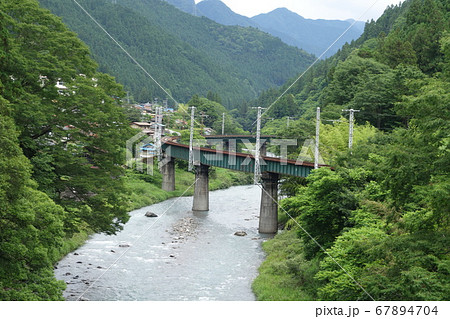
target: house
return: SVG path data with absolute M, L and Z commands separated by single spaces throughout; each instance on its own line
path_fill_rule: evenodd
M 148 135 L 153 135 L 155 131 L 154 130 L 154 125 L 153 123 L 143 122 L 134 122 L 129 126 L 132 128 L 139 129 L 144 133 Z
M 144 133 L 148 135 L 154 135 L 154 134 L 156 130 L 156 123 L 152 122 L 153 123 L 143 122 L 134 122 L 129 125 L 133 128 L 139 129 Z M 165 125 L 161 125 L 161 134 L 164 135 L 165 133 Z
M 205 127 L 203 131 L 204 131 L 204 135 L 213 135 L 215 131 L 211 128 L 207 127 Z
M 134 122 L 129 125 L 133 128 L 135 128 L 143 130 L 151 130 L 154 124 L 153 123 L 143 122 Z

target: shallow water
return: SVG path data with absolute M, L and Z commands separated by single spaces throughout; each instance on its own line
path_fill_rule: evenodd
M 98 234 L 91 237 L 83 246 L 60 261 L 55 272 L 57 278 L 68 283 L 64 295 L 67 300 L 85 299 L 90 300 L 146 300 L 151 301 L 172 300 L 228 300 L 241 301 L 256 300 L 250 286 L 257 274 L 257 269 L 265 257 L 260 244 L 268 237 L 259 234 L 257 230 L 261 192 L 259 186 L 239 186 L 210 193 L 210 212 L 192 213 L 192 197 L 176 198 L 131 212 L 131 218 L 122 231 L 114 236 Z M 159 218 L 149 218 L 144 216 L 147 210 L 157 214 Z M 238 231 L 245 231 L 248 236 L 238 237 L 233 234 Z

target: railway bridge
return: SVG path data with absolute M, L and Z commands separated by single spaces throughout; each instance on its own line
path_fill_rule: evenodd
M 241 136 L 210 136 L 205 139 L 210 142 L 220 143 L 223 147 L 216 149 L 197 147 L 193 147 L 193 156 L 196 178 L 193 203 L 193 211 L 209 211 L 209 167 L 219 167 L 249 173 L 254 173 L 255 167 L 255 155 L 234 152 L 236 143 L 243 142 L 255 142 L 255 136 Z M 259 159 L 260 167 L 262 192 L 259 223 L 259 232 L 269 234 L 277 233 L 278 206 L 277 202 L 278 194 L 278 184 L 281 175 L 305 177 L 315 168 L 313 163 L 270 157 L 263 155 Z M 179 159 L 189 161 L 190 145 L 181 144 L 172 139 L 164 142 L 162 146 L 163 160 L 161 164 L 161 170 L 163 177 L 162 188 L 167 191 L 175 191 L 175 159 Z M 261 136 L 261 141 L 269 142 L 272 136 Z M 261 154 L 265 154 L 265 143 L 261 142 Z M 234 151 L 227 150 L 231 147 Z

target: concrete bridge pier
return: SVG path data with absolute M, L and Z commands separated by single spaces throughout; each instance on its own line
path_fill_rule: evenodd
M 277 233 L 278 229 L 278 206 L 277 202 L 278 198 L 278 186 L 279 174 L 266 172 L 262 174 L 261 182 L 263 190 L 262 191 L 260 212 L 259 225 L 259 233 L 268 234 L 273 234 Z
M 165 163 L 166 164 L 161 167 L 162 178 L 163 176 L 162 185 L 162 189 L 166 191 L 174 191 L 175 189 L 175 159 L 171 157 L 165 159 Z
M 195 171 L 195 175 L 196 180 L 194 188 L 193 208 L 191 209 L 194 211 L 209 211 L 209 166 L 200 164 L 200 166 L 196 166 Z

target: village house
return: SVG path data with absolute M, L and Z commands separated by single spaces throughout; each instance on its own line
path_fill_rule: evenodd
M 153 121 L 152 123 L 146 122 L 132 122 L 130 126 L 133 128 L 139 129 L 144 133 L 148 135 L 154 135 L 154 134 L 156 130 L 156 125 Z M 165 125 L 161 125 L 162 135 L 165 135 Z

